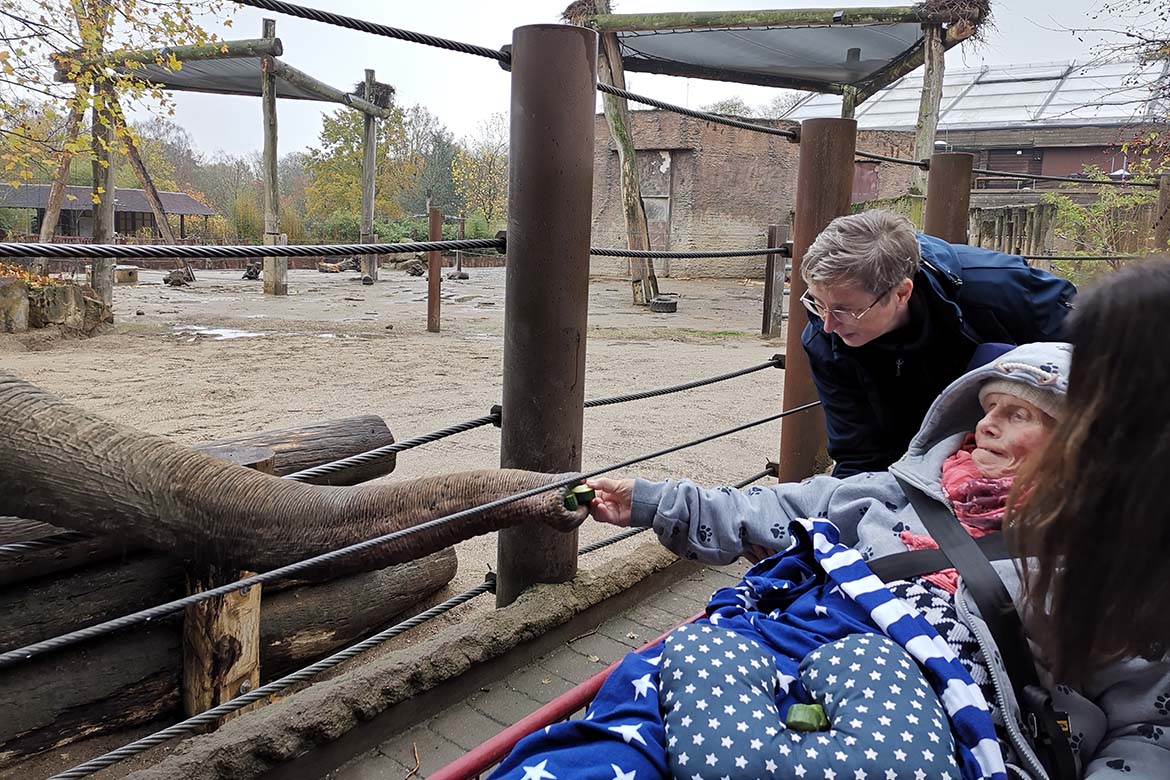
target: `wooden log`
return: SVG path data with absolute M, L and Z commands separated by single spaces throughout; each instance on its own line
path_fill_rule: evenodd
M 104 83 L 95 83 L 93 96 L 91 146 L 93 155 L 92 168 L 92 188 L 94 196 L 100 201 L 93 206 L 92 241 L 97 244 L 108 244 L 113 242 L 115 213 L 114 170 L 112 154 L 114 136 L 112 119 L 107 102 L 113 92 L 111 87 Z M 112 306 L 114 259 L 106 257 L 93 257 L 92 262 L 92 288 L 101 301 Z
M 392 444 L 395 438 L 383 419 L 376 415 L 361 415 L 305 425 L 241 435 L 217 440 L 195 446 L 201 451 L 224 446 L 250 446 L 270 449 L 275 453 L 274 474 L 281 476 Z M 360 466 L 355 466 L 338 473 L 310 480 L 311 484 L 352 485 L 391 473 L 396 465 L 396 455 L 392 453 Z
M 261 59 L 261 84 L 263 131 L 262 170 L 264 217 L 264 228 L 263 243 L 267 245 L 280 245 L 286 243 L 280 231 L 279 179 L 277 166 L 278 148 L 275 59 L 267 56 Z M 287 294 L 287 258 L 271 256 L 263 258 L 264 274 L 264 294 L 282 296 Z M 275 19 L 264 19 L 262 23 L 262 38 L 275 38 Z
M 254 58 L 264 56 L 281 56 L 283 52 L 282 42 L 278 37 L 229 41 L 218 41 L 214 43 L 168 47 L 161 49 L 113 51 L 96 58 L 86 59 L 77 58 L 75 51 L 52 56 L 57 81 L 73 81 L 75 72 L 80 73 L 82 69 L 127 66 L 134 64 L 149 65 L 168 62 L 172 58 L 180 62 L 188 62 L 215 59 Z
M 366 99 L 341 90 L 324 83 L 284 62 L 271 58 L 266 58 L 271 64 L 272 72 L 279 78 L 316 95 L 320 99 L 348 106 L 369 116 L 380 118 L 389 118 L 393 115 L 391 109 L 380 107 Z
M 950 24 L 982 20 L 978 9 L 956 8 L 929 8 L 924 4 L 896 7 L 849 8 L 841 11 L 836 8 L 766 9 L 744 11 L 698 11 L 613 14 L 608 12 L 608 4 L 597 3 L 595 13 L 587 16 L 580 22 L 601 32 L 647 31 L 683 29 L 772 27 L 795 27 L 908 23 Z
M 363 118 L 363 132 L 361 170 L 361 194 L 360 243 L 376 243 L 373 227 L 375 188 L 376 158 L 377 135 L 376 130 L 377 116 L 366 112 Z M 378 279 L 379 259 L 377 255 L 362 255 L 360 268 L 361 273 L 376 281 Z M 375 88 L 375 72 L 371 69 L 366 69 L 364 75 L 363 94 L 368 102 L 373 99 Z
M 923 45 L 925 69 L 914 141 L 913 160 L 928 160 L 934 153 L 934 145 L 940 110 L 945 66 L 945 51 L 943 27 L 937 24 L 923 25 Z M 919 168 L 913 168 L 911 174 L 910 193 L 930 196 L 927 190 L 927 172 Z
M 181 626 L 174 620 L 85 643 L 0 671 L 0 771 L 15 758 L 149 721 L 161 715 L 178 719 L 180 710 Z M 273 680 L 385 627 L 419 601 L 445 586 L 456 573 L 456 554 L 450 548 L 416 561 L 347 577 L 325 584 L 266 593 L 261 608 L 260 636 L 262 681 Z M 37 604 L 40 611 L 57 616 L 57 623 L 35 622 L 36 616 L 22 616 L 23 634 L 7 629 L 3 647 L 20 646 L 61 632 L 82 584 L 76 581 L 71 590 L 26 588 L 1 591 L 0 622 L 18 614 L 19 605 Z M 144 557 L 122 568 L 123 580 L 132 580 L 139 594 L 147 594 L 151 604 L 170 597 L 158 587 L 171 588 L 176 595 L 184 588 L 181 564 L 158 556 Z M 115 583 L 114 566 L 105 586 L 88 594 L 96 603 L 81 608 L 88 615 L 110 612 L 124 613 L 124 605 L 136 603 L 134 589 Z M 111 610 L 116 593 L 122 594 L 122 606 Z

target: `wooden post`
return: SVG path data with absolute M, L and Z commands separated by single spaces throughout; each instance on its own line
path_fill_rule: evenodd
M 848 212 L 852 193 L 853 163 L 856 146 L 856 121 L 844 119 L 812 119 L 802 122 L 793 239 L 790 300 L 797 301 L 807 288 L 800 272 L 800 262 L 810 245 L 831 220 Z M 779 477 L 780 482 L 797 482 L 823 469 L 828 463 L 824 412 L 818 407 L 783 419 L 780 444 Z M 801 336 L 808 319 L 803 306 L 790 305 L 786 342 L 783 400 L 784 408 L 794 408 L 818 399 Z
M 456 278 L 463 279 L 462 258 L 462 250 L 456 250 Z M 465 214 L 461 211 L 458 216 L 459 232 L 459 240 L 465 240 L 465 225 L 466 219 Z
M 124 115 L 118 102 L 114 98 L 111 102 L 111 115 L 122 132 L 124 151 L 143 190 L 155 220 L 156 226 L 163 239 L 169 244 L 175 243 L 174 235 L 156 187 L 141 157 Z
M 1154 241 L 1153 250 L 1160 253 L 1170 249 L 1170 174 L 1159 174 L 1158 179 L 1158 197 L 1156 205 L 1154 227 Z
M 440 331 L 440 309 L 441 267 L 441 251 L 428 251 L 428 284 L 427 307 L 427 331 L 436 333 Z M 432 206 L 428 208 L 429 224 L 429 241 L 442 241 L 442 227 L 443 221 L 441 209 Z
M 114 238 L 115 202 L 114 170 L 111 158 L 113 143 L 113 118 L 110 112 L 109 99 L 112 95 L 112 88 L 103 81 L 94 84 L 92 115 L 92 148 L 94 159 L 92 163 L 92 181 L 93 191 L 101 201 L 93 206 L 93 244 L 111 244 Z M 94 257 L 91 261 L 92 271 L 92 287 L 100 299 L 108 305 L 112 305 L 115 259 Z
M 369 113 L 363 113 L 363 152 L 361 168 L 362 186 L 360 243 L 376 243 L 373 227 L 377 138 L 376 131 L 377 118 Z M 378 278 L 378 257 L 374 255 L 363 255 L 361 261 L 361 274 L 370 276 L 375 282 Z M 372 103 L 375 89 L 375 75 L 372 69 L 365 69 L 364 98 Z
M 620 185 L 628 249 L 647 250 L 651 248 L 645 211 L 641 195 L 636 153 L 632 132 L 632 123 L 627 101 L 623 98 L 605 93 L 602 97 L 604 115 L 617 150 L 620 169 Z M 601 33 L 598 57 L 598 82 L 625 89 L 624 71 L 616 33 Z M 641 258 L 629 258 L 633 300 L 634 305 L 647 305 L 659 292 L 653 260 Z M 609 0 L 599 0 L 593 4 L 593 13 L 609 14 Z M 568 21 L 579 26 L 588 26 L 585 17 L 569 15 Z
M 276 80 L 272 56 L 263 56 L 261 60 L 261 83 L 263 122 L 263 151 L 262 155 L 264 200 L 264 245 L 281 245 L 287 243 L 287 239 L 281 240 L 279 189 L 277 162 L 277 141 Z M 263 261 L 264 293 L 269 295 L 287 296 L 288 261 L 286 257 L 265 257 Z M 263 19 L 263 38 L 276 38 L 275 19 Z
M 581 469 L 589 283 L 589 255 L 592 203 L 597 33 L 585 27 L 562 25 L 536 25 L 517 28 L 512 35 L 510 162 L 500 467 L 561 472 Z M 568 581 L 577 571 L 577 532 L 560 532 L 543 523 L 533 522 L 501 530 L 498 535 L 497 606 L 507 606 L 531 583 Z
M 183 629 L 183 663 L 182 696 L 184 711 L 190 717 L 246 693 L 259 685 L 260 623 L 261 586 L 256 585 L 185 608 Z M 224 446 L 205 451 L 210 455 L 269 474 L 274 474 L 275 453 L 270 449 L 241 446 Z M 254 572 L 234 570 L 228 571 L 216 566 L 190 567 L 187 572 L 188 593 L 194 593 L 233 582 Z M 249 708 L 225 717 L 222 722 L 237 716 Z
M 937 24 L 927 24 L 922 26 L 925 63 L 918 119 L 915 134 L 913 160 L 928 160 L 933 154 L 940 109 L 945 63 L 945 50 L 942 25 Z M 912 194 L 927 195 L 928 184 L 925 170 L 914 168 L 911 175 L 910 190 Z
M 47 201 L 40 223 L 38 240 L 42 243 L 51 242 L 54 237 L 68 183 L 73 153 L 69 148 L 77 140 L 84 117 L 83 91 L 78 87 L 67 121 L 63 146 L 48 194 Z M 47 269 L 47 258 L 35 258 L 31 264 L 33 272 L 44 275 Z
M 770 254 L 766 256 L 764 303 L 763 309 L 762 334 L 777 338 L 781 333 L 785 301 L 784 292 L 787 273 L 786 268 L 790 260 L 782 254 Z M 767 237 L 767 247 L 780 247 L 786 240 L 786 230 L 778 225 L 769 225 Z
M 972 154 L 948 152 L 931 154 L 923 233 L 945 240 L 953 244 L 966 244 L 968 240 L 971 180 L 972 167 L 974 158 Z

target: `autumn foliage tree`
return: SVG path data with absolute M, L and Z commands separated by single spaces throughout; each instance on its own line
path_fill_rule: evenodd
M 452 177 L 457 191 L 462 198 L 468 210 L 480 212 L 489 224 L 502 220 L 506 215 L 508 180 L 508 160 L 509 124 L 505 113 L 496 113 L 480 124 L 477 135 L 463 141 L 456 150 L 452 164 Z

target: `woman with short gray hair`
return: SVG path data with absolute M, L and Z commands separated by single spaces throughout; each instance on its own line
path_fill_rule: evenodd
M 1023 258 L 991 250 L 952 244 L 917 232 L 911 221 L 891 211 L 873 210 L 834 219 L 808 248 L 799 271 L 808 288 L 799 298 L 809 313 L 802 340 L 825 413 L 830 456 L 836 461 L 836 477 L 885 469 L 904 452 L 934 398 L 954 379 L 1014 345 L 1060 339 L 1076 288 L 1068 281 L 1028 266 Z

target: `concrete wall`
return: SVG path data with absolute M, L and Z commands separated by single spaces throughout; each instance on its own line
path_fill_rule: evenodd
M 675 251 L 696 251 L 725 248 L 741 249 L 765 247 L 769 223 L 788 227 L 794 206 L 799 147 L 785 138 L 713 124 L 668 112 L 632 111 L 632 129 L 643 179 L 642 195 L 657 198 L 656 212 L 668 208 L 669 222 L 652 246 Z M 592 238 L 593 246 L 624 247 L 626 238 L 620 191 L 620 169 L 616 151 L 603 116 L 596 116 Z M 661 277 L 762 278 L 765 259 L 761 257 L 655 261 L 656 272 Z M 911 133 L 862 131 L 859 135 L 858 147 L 886 154 L 908 155 L 912 144 Z M 907 189 L 909 167 L 881 165 L 878 190 L 882 196 L 896 196 Z M 590 272 L 596 276 L 628 277 L 628 260 L 593 257 Z M 751 120 L 775 127 L 793 127 L 793 123 L 780 120 Z

